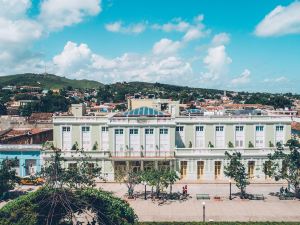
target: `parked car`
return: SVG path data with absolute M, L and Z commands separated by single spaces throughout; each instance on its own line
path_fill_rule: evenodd
M 38 177 L 38 178 L 27 176 L 22 178 L 21 177 L 20 184 L 25 185 L 41 185 L 46 181 L 42 178 Z

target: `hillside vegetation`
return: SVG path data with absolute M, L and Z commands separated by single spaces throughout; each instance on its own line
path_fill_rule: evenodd
M 70 79 L 63 77 L 51 74 L 37 74 L 27 73 L 25 74 L 20 74 L 4 76 L 0 76 L 0 84 L 2 87 L 7 85 L 20 86 L 24 85 L 39 86 L 43 88 L 52 89 L 61 89 L 61 88 L 70 86 L 74 88 L 80 88 L 85 89 L 94 88 L 98 88 L 104 85 L 101 83 L 96 81 L 88 80 L 80 80 Z

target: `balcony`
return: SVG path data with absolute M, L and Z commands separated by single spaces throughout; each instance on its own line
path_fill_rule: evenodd
M 110 154 L 110 152 L 108 151 L 99 151 L 95 150 L 91 151 L 84 151 L 83 153 L 73 150 L 70 150 L 66 151 L 59 151 L 60 154 L 61 152 L 61 156 L 66 159 L 74 159 L 89 158 L 92 160 L 102 159 L 109 158 Z M 53 154 L 53 150 L 47 150 L 43 151 L 43 158 L 47 160 L 48 159 L 50 159 Z
M 175 149 L 176 157 L 198 157 L 205 156 L 203 157 L 218 156 L 223 156 L 225 155 L 225 151 L 232 152 L 237 151 L 235 152 L 239 152 L 244 156 L 266 156 L 269 154 L 274 152 L 275 148 L 271 148 L 267 147 L 269 148 L 206 148 L 202 149 L 196 148 L 177 148 Z M 284 150 L 288 152 L 288 148 Z
M 152 151 L 146 151 L 144 150 L 140 151 L 127 150 L 123 151 L 113 151 L 111 154 L 111 158 L 117 158 L 115 159 L 124 158 L 137 158 L 154 159 L 167 159 L 174 158 L 174 151 L 162 151 L 158 150 Z

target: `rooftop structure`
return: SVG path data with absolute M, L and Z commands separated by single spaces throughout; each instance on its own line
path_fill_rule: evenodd
M 156 116 L 160 117 L 167 116 L 171 116 L 152 108 L 146 107 L 139 107 L 141 108 L 136 108 L 130 111 L 128 111 L 122 114 L 124 116 L 141 117 L 141 116 L 152 117 L 156 117 Z

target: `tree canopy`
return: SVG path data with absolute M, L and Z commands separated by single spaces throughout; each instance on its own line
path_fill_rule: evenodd
M 286 180 L 292 187 L 295 195 L 299 198 L 300 196 L 300 153 L 299 148 L 300 150 L 300 143 L 296 140 L 292 139 L 287 142 L 286 146 L 287 146 L 289 150 L 287 152 L 282 145 L 277 145 L 277 150 L 273 153 L 268 155 L 268 159 L 264 165 L 264 170 L 265 174 L 271 177 L 275 178 L 275 180 Z
M 2 195 L 10 190 L 12 190 L 19 181 L 19 177 L 17 175 L 15 168 L 18 164 L 19 163 L 17 159 L 5 159 L 0 162 L 0 197 L 1 199 Z
M 113 224 L 122 225 L 133 224 L 136 222 L 137 218 L 133 210 L 127 202 L 118 198 L 107 192 L 91 188 L 86 188 L 79 190 L 72 191 L 69 189 L 58 189 L 42 188 L 36 191 L 20 197 L 10 202 L 1 209 L 0 210 L 0 224 L 3 225 L 39 225 L 43 224 L 60 225 L 67 225 L 76 224 L 82 220 L 73 216 L 76 214 L 85 216 L 92 219 L 88 220 L 91 224 L 104 224 L 108 225 Z
M 232 178 L 235 181 L 236 185 L 240 190 L 240 194 L 241 198 L 244 198 L 246 194 L 246 188 L 248 184 L 249 186 L 248 176 L 246 172 L 244 171 L 246 171 L 245 167 L 241 161 L 242 157 L 241 153 L 239 152 L 235 152 L 231 154 L 230 153 L 226 151 L 225 154 L 226 158 L 230 160 L 228 164 L 229 165 L 224 166 L 224 174 L 228 177 Z

